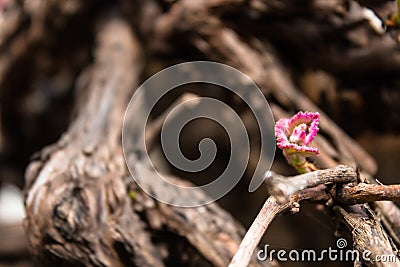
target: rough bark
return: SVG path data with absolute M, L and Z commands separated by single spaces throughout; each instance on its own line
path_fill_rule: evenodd
M 169 261 L 185 262 L 186 257 L 206 265 L 225 267 L 234 253 L 243 234 L 243 228 L 229 215 L 215 204 L 191 209 L 173 207 L 157 202 L 146 195 L 129 179 L 125 165 L 120 142 L 124 111 L 132 91 L 137 85 L 137 79 L 142 67 L 141 49 L 126 22 L 119 18 L 114 14 L 106 17 L 98 26 L 97 45 L 94 64 L 83 72 L 79 80 L 78 91 L 80 99 L 76 117 L 70 127 L 57 144 L 44 149 L 30 165 L 26 173 L 27 183 L 27 195 L 26 200 L 27 216 L 25 224 L 30 244 L 41 265 L 50 266 L 56 264 L 95 266 L 162 266 Z M 170 249 L 172 245 L 185 247 L 177 253 Z M 253 262 L 254 266 L 269 265 Z M 197 197 L 206 198 L 200 191 Z M 165 241 L 160 236 L 170 236 Z M 148 178 L 152 180 L 152 173 L 148 173 Z M 154 239 L 160 239 L 153 244 Z M 135 195 L 133 201 L 130 196 Z
M 0 14 L 0 91 L 2 124 L 0 142 L 1 169 L 2 177 L 13 160 L 20 150 L 22 161 L 27 161 L 32 149 L 21 149 L 29 140 L 21 145 L 12 128 L 14 117 L 6 113 L 12 111 L 18 115 L 15 123 L 30 125 L 32 110 L 55 100 L 50 95 L 62 87 L 46 84 L 50 71 L 58 65 L 57 72 L 66 73 L 61 82 L 69 93 L 75 90 L 73 119 L 57 118 L 70 125 L 57 142 L 41 150 L 33 159 L 26 171 L 26 212 L 25 229 L 31 249 L 39 265 L 92 266 L 227 266 L 237 249 L 245 230 L 231 215 L 216 204 L 190 209 L 182 209 L 157 202 L 144 193 L 132 180 L 126 169 L 121 147 L 121 126 L 125 107 L 135 87 L 157 68 L 176 62 L 203 59 L 226 63 L 244 72 L 257 83 L 270 103 L 275 118 L 287 117 L 299 110 L 318 111 L 321 115 L 321 133 L 315 142 L 322 154 L 314 160 L 319 168 L 332 168 L 340 164 L 361 168 L 361 179 L 369 183 L 368 197 L 359 197 L 362 184 L 348 185 L 356 187 L 331 188 L 336 179 L 325 185 L 313 186 L 327 183 L 320 180 L 299 190 L 291 201 L 307 199 L 325 202 L 329 199 L 327 210 L 338 204 L 331 219 L 339 219 L 347 225 L 359 250 L 374 249 L 375 253 L 394 253 L 390 237 L 399 245 L 400 210 L 393 202 L 377 202 L 372 204 L 378 216 L 363 205 L 347 206 L 382 199 L 380 191 L 371 199 L 370 189 L 381 188 L 373 185 L 377 166 L 373 159 L 320 108 L 334 106 L 330 115 L 340 111 L 341 90 L 317 89 L 299 89 L 301 83 L 298 78 L 303 70 L 322 69 L 333 77 L 331 83 L 354 79 L 357 89 L 354 95 L 361 96 L 370 75 L 389 87 L 399 81 L 394 78 L 400 69 L 398 28 L 392 27 L 384 34 L 375 32 L 366 20 L 355 15 L 348 6 L 356 1 L 301 0 L 298 6 L 290 0 L 207 0 L 197 1 L 189 0 L 167 1 L 145 0 L 105 2 L 68 0 L 8 1 L 8 11 Z M 360 1 L 360 5 L 370 6 L 383 20 L 393 13 L 395 1 Z M 59 50 L 60 43 L 74 39 L 60 37 L 69 31 L 83 33 L 86 39 L 69 53 L 69 45 Z M 147 172 L 153 191 L 168 190 L 155 182 L 154 173 Z M 196 196 L 187 196 L 180 192 L 169 192 L 172 197 L 207 198 L 200 190 Z M 54 108 L 37 108 L 46 120 L 53 115 Z M 138 169 L 144 171 L 137 156 L 133 152 L 128 159 Z M 181 177 L 169 177 L 179 184 L 192 185 Z M 251 266 L 270 266 L 269 262 L 258 263 L 253 257 Z M 85 66 L 92 59 L 85 54 L 94 47 L 93 64 Z M 374 237 L 382 244 L 382 250 L 375 250 Z M 52 59 L 60 51 L 67 54 L 66 58 Z M 385 116 L 385 124 L 392 125 L 397 121 Z M 33 103 L 20 112 L 15 106 L 25 107 L 24 103 Z M 123 11 L 102 12 L 119 6 Z M 344 194 L 332 198 L 331 190 Z M 398 200 L 396 191 L 387 199 Z M 393 96 L 392 109 L 399 108 Z M 158 136 L 159 127 L 155 126 L 153 136 Z M 32 129 L 27 126 L 23 133 L 30 134 Z M 40 135 L 46 136 L 47 129 L 43 128 Z M 41 50 L 52 50 L 47 55 Z M 392 111 L 388 105 L 386 112 Z
M 50 266 L 57 262 L 74 263 L 78 265 L 109 266 L 122 266 L 129 263 L 144 266 L 162 266 L 160 259 L 156 257 L 157 253 L 148 236 L 144 234 L 144 226 L 130 207 L 130 199 L 124 182 L 125 168 L 120 145 L 120 130 L 124 108 L 131 92 L 136 84 L 141 67 L 140 48 L 130 29 L 126 23 L 114 15 L 108 15 L 106 19 L 100 23 L 94 64 L 81 74 L 79 85 L 79 94 L 82 98 L 74 122 L 58 143 L 42 151 L 38 159 L 30 164 L 26 174 L 28 187 L 26 202 L 27 217 L 25 223 L 30 244 L 41 265 Z

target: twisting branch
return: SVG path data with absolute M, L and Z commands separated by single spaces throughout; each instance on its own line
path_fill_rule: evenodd
M 249 229 L 241 243 L 229 266 L 230 267 L 238 267 L 247 266 L 252 256 L 254 251 L 266 230 L 275 217 L 288 208 L 289 208 L 289 202 L 282 203 L 278 203 L 273 196 L 270 196 L 264 204 L 262 208 Z
M 76 89 L 86 93 L 78 95 L 82 98 L 77 106 L 78 114 L 67 131 L 57 144 L 43 150 L 39 158 L 31 163 L 26 172 L 27 187 L 25 228 L 32 251 L 41 266 L 69 265 L 74 264 L 85 266 L 125 266 L 127 261 L 134 265 L 147 266 L 164 266 L 139 217 L 131 208 L 131 200 L 125 189 L 125 166 L 119 141 L 124 109 L 131 93 L 131 88 L 135 87 L 142 68 L 141 47 L 130 29 L 129 24 L 113 12 L 98 22 L 97 46 L 95 52 L 93 65 L 83 72 Z
M 270 191 L 271 195 L 267 200 L 249 229 L 241 243 L 238 250 L 232 260 L 229 266 L 232 267 L 247 266 L 256 247 L 268 227 L 274 218 L 294 204 L 302 200 L 314 200 L 318 201 L 322 199 L 328 199 L 324 186 L 319 186 L 327 183 L 356 181 L 357 177 L 356 170 L 347 166 L 341 165 L 335 168 L 317 171 L 296 176 L 289 178 L 274 177 L 271 181 L 271 177 L 267 178 L 268 189 L 274 188 Z
M 319 201 L 323 200 L 328 201 L 332 196 L 337 203 L 349 205 L 358 204 L 381 200 L 400 200 L 400 185 L 374 185 L 362 183 L 356 184 L 359 179 L 359 174 L 355 169 L 344 165 L 340 165 L 336 167 L 290 177 L 285 177 L 277 175 L 269 176 L 266 180 L 268 190 L 271 195 L 267 200 L 243 239 L 239 247 L 229 266 L 233 267 L 246 266 L 250 260 L 257 245 L 273 219 L 281 213 L 294 205 L 297 212 L 298 205 L 297 203 L 303 200 Z M 365 230 L 357 235 L 363 240 L 367 240 L 375 236 L 375 232 L 379 232 L 379 240 L 385 243 L 386 251 L 390 251 L 393 255 L 393 250 L 389 250 L 388 239 L 386 234 L 381 230 L 381 226 L 375 219 L 374 214 L 369 217 L 371 224 L 364 224 L 361 222 L 357 222 L 360 218 L 351 213 L 346 212 L 340 208 L 334 208 L 338 213 L 342 215 L 344 219 L 351 228 L 358 226 Z M 336 191 L 333 195 L 328 195 L 326 184 L 338 184 Z M 370 244 L 360 242 L 365 245 L 358 249 L 363 252 L 366 248 L 371 247 Z M 362 206 L 351 206 L 355 209 L 363 209 L 359 211 L 365 213 Z
M 267 186 L 269 193 L 275 197 L 281 203 L 288 200 L 292 195 L 302 190 L 324 184 L 335 183 L 342 183 L 355 182 L 357 179 L 357 172 L 352 168 L 344 165 L 340 165 L 336 167 L 331 169 L 320 170 L 291 177 L 284 177 L 275 175 L 269 176 L 266 180 Z
M 282 203 L 291 199 L 295 198 L 294 193 L 302 194 L 303 189 L 311 188 L 320 185 L 324 185 L 333 183 L 346 185 L 338 187 L 334 196 L 335 201 L 342 204 L 350 205 L 367 203 L 377 201 L 383 201 L 387 200 L 394 201 L 400 201 L 400 185 L 384 185 L 361 183 L 357 184 L 353 183 L 358 180 L 358 173 L 353 168 L 343 165 L 336 166 L 338 167 L 313 172 L 290 177 L 286 177 L 275 174 L 267 177 L 266 181 L 269 193 L 275 197 L 278 202 Z

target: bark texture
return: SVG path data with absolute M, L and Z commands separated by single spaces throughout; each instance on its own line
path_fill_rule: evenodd
M 245 229 L 232 215 L 236 209 L 247 209 L 251 204 L 239 194 L 234 195 L 243 205 L 227 212 L 219 203 L 188 209 L 171 206 L 158 202 L 144 193 L 134 181 L 127 169 L 121 146 L 121 132 L 125 109 L 134 91 L 144 80 L 157 71 L 175 63 L 197 60 L 210 60 L 227 64 L 245 73 L 257 83 L 269 103 L 275 118 L 289 117 L 300 110 L 321 113 L 320 133 L 314 142 L 322 153 L 312 161 L 322 170 L 304 178 L 275 176 L 266 183 L 270 192 L 284 207 L 274 202 L 274 214 L 264 214 L 264 220 L 269 222 L 287 208 L 298 209 L 298 202 L 308 200 L 323 204 L 330 220 L 346 226 L 358 251 L 369 249 L 376 255 L 383 253 L 394 255 L 400 242 L 400 210 L 394 202 L 380 200 L 399 200 L 399 186 L 384 187 L 375 180 L 377 165 L 373 157 L 348 135 L 347 130 L 354 136 L 366 130 L 400 133 L 399 112 L 400 31 L 398 25 L 389 23 L 396 10 L 396 1 L 350 0 L 301 0 L 294 4 L 292 0 L 124 0 L 114 1 L 0 0 L 0 182 L 12 182 L 25 189 L 26 217 L 24 221 L 25 234 L 36 265 L 42 266 L 228 266 L 245 234 Z M 159 149 L 159 130 L 172 106 L 187 97 L 215 95 L 237 109 L 241 117 L 249 116 L 243 104 L 234 97 L 209 90 L 197 89 L 169 99 L 149 126 L 148 147 L 153 151 Z M 161 190 L 172 196 L 189 200 L 208 198 L 201 190 L 191 196 L 159 186 L 156 175 L 141 165 L 139 154 L 127 150 L 129 162 L 148 177 L 148 185 L 156 194 Z M 193 182 L 176 173 L 167 177 L 179 185 L 192 186 Z M 372 12 L 388 26 L 381 29 L 364 15 L 366 11 Z M 257 159 L 257 141 L 249 159 L 249 174 Z M 250 266 L 276 266 L 276 262 L 258 262 L 253 254 Z M 290 172 L 279 156 L 273 170 Z M 5 235 L 7 244 L 25 254 L 26 246 L 12 246 L 11 238 Z M 0 266 L 2 255 L 9 255 L 9 247 L 0 244 Z M 347 171 L 337 175 L 335 168 L 343 168 Z M 368 264 L 378 266 L 393 266 L 377 262 Z

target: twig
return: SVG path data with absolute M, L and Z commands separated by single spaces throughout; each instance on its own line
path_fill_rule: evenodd
M 254 251 L 267 228 L 274 218 L 293 204 L 304 199 L 321 200 L 325 200 L 329 199 L 329 195 L 325 192 L 326 188 L 325 185 L 331 183 L 350 183 L 358 181 L 358 172 L 352 168 L 344 165 L 339 165 L 337 167 L 299 175 L 292 177 L 285 177 L 274 175 L 269 177 L 266 181 L 268 185 L 268 189 L 271 195 L 267 200 L 248 231 L 241 243 L 229 266 L 230 267 L 240 267 L 245 266 L 249 263 Z M 358 204 L 380 200 L 395 200 L 400 201 L 400 185 L 374 185 L 361 183 L 356 185 L 340 187 L 335 196 L 335 201 L 345 204 Z
M 400 201 L 400 185 L 376 185 L 361 183 L 354 186 L 344 186 L 339 190 L 337 191 L 336 200 L 341 203 L 349 205 L 359 204 L 385 200 L 396 201 Z
M 282 177 L 274 175 L 267 178 L 266 180 L 267 186 L 269 193 L 275 197 L 278 202 L 282 203 L 286 201 L 294 194 L 302 190 L 324 184 L 333 183 L 342 183 L 355 182 L 358 176 L 356 171 L 353 168 L 343 165 L 336 166 L 338 167 L 322 170 L 320 170 L 291 177 Z
M 358 173 L 353 168 L 343 165 L 336 166 L 338 167 L 307 173 L 291 177 L 285 177 L 277 175 L 269 176 L 266 180 L 268 188 L 268 192 L 280 203 L 287 201 L 295 194 L 297 193 L 301 195 L 303 190 L 317 186 L 332 183 L 347 183 L 356 182 L 358 178 Z M 339 187 L 334 195 L 335 201 L 336 201 L 342 204 L 350 205 L 367 203 L 377 201 L 383 201 L 387 200 L 394 201 L 400 201 L 400 185 L 385 185 L 361 183 L 357 184 L 352 183 Z M 317 193 L 321 192 L 317 189 Z
M 229 266 L 230 267 L 242 267 L 247 266 L 250 261 L 254 251 L 267 228 L 274 218 L 282 212 L 289 208 L 289 202 L 283 203 L 281 204 L 277 202 L 273 196 L 270 196 L 264 204 L 262 208 L 249 229 L 241 243 Z
M 325 185 L 318 185 L 318 186 L 310 188 L 300 191 L 296 193 L 290 198 L 290 202 L 293 203 L 297 203 L 304 200 L 321 201 L 328 201 L 331 197 L 331 195 L 326 191 L 328 191 Z
M 291 207 L 293 203 L 299 202 L 302 200 L 312 200 L 316 201 L 323 200 L 328 200 L 330 196 L 325 191 L 326 187 L 321 184 L 312 188 L 308 188 L 291 195 L 291 198 L 279 203 L 274 196 L 270 196 L 267 200 L 252 224 L 242 241 L 229 266 L 230 267 L 242 267 L 247 266 L 256 247 L 272 220 L 282 212 Z M 335 172 L 340 177 L 342 177 L 342 181 L 348 178 L 344 174 L 354 169 L 346 166 L 339 166 L 325 171 L 327 175 L 324 179 L 330 181 L 331 178 L 326 178 L 327 177 L 335 177 L 330 173 Z M 308 176 L 304 174 L 298 176 L 314 177 L 310 179 L 314 182 L 315 176 Z M 348 177 L 352 177 L 352 173 L 348 173 Z M 325 173 L 322 171 L 316 171 L 319 172 Z

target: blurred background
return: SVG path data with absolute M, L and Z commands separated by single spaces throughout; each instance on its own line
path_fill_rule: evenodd
M 118 1 L 38 0 L 0 0 L 0 266 L 34 266 L 23 228 L 24 209 L 23 202 L 25 181 L 24 176 L 25 170 L 35 153 L 59 140 L 75 117 L 78 95 L 83 93 L 76 89 L 79 75 L 93 63 L 98 20 L 109 10 L 117 10 L 129 22 L 143 49 L 144 68 L 140 76 L 141 82 L 159 70 L 177 63 L 195 60 L 215 60 L 235 67 L 253 60 L 252 56 L 226 50 L 218 51 L 218 27 L 206 26 L 211 16 L 192 17 L 197 23 L 185 22 L 186 17 L 176 24 L 161 19 L 155 27 L 155 20 L 170 12 L 187 12 L 178 8 L 180 0 L 122 0 Z M 235 39 L 252 47 L 261 54 L 267 47 L 298 92 L 304 94 L 375 159 L 378 167 L 375 177 L 384 183 L 399 183 L 398 164 L 400 160 L 400 79 L 399 26 L 392 22 L 397 10 L 395 1 L 359 0 L 279 0 L 222 1 L 199 1 Z M 269 244 L 271 248 L 300 249 L 335 247 L 338 236 L 342 236 L 340 228 L 319 205 L 304 204 L 298 215 L 285 214 L 276 219 L 268 230 L 260 245 Z M 219 150 L 214 164 L 202 173 L 193 174 L 181 172 L 167 163 L 159 148 L 153 151 L 153 158 L 169 172 L 197 184 L 205 184 L 223 170 L 230 150 L 229 142 L 223 129 L 213 121 L 197 120 L 184 128 L 180 138 L 183 152 L 189 159 L 198 157 L 197 144 L 202 138 L 209 137 L 216 141 Z M 254 193 L 248 193 L 247 188 L 254 166 L 250 163 L 244 178 L 233 190 L 217 202 L 247 229 L 267 197 L 265 188 L 261 188 Z M 185 92 L 219 99 L 235 108 L 247 125 L 252 138 L 252 157 L 257 158 L 258 131 L 246 108 L 224 89 L 202 85 L 182 88 L 174 94 L 167 95 L 153 113 L 160 114 Z M 250 67 L 244 69 L 265 92 L 268 101 L 280 105 L 291 115 L 296 112 L 296 106 L 279 98 L 279 93 L 268 94 L 268 83 L 262 84 Z M 295 171 L 286 164 L 281 152 L 277 150 L 272 170 L 283 175 L 294 175 Z M 324 262 L 320 263 L 283 263 L 282 266 L 353 266 L 353 262 L 341 263 Z M 258 70 L 265 81 L 271 78 L 262 76 L 271 66 L 263 65 Z M 163 34 L 168 36 L 156 39 Z M 345 236 L 350 243 L 351 237 Z

